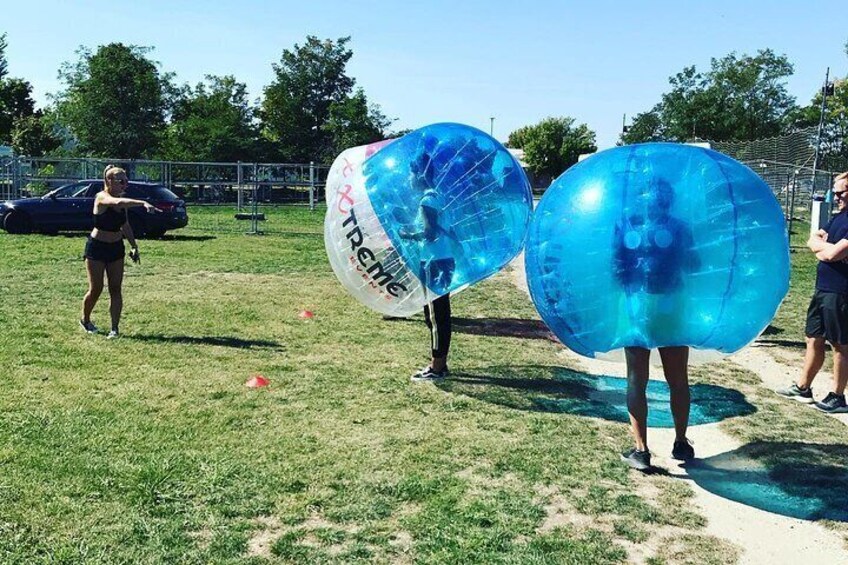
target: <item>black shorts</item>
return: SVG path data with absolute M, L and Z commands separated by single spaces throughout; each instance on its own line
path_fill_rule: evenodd
M 105 263 L 110 263 L 123 259 L 125 255 L 125 249 L 123 240 L 111 243 L 94 239 L 89 236 L 85 245 L 84 258 Z
M 823 337 L 832 344 L 848 344 L 848 295 L 816 290 L 808 309 L 805 332 L 807 337 Z

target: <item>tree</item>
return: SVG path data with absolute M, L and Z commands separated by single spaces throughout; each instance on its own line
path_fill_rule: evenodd
M 295 45 L 293 50 L 284 50 L 279 64 L 272 65 L 276 79 L 265 88 L 261 111 L 262 134 L 275 148 L 275 158 L 291 161 L 331 161 L 347 142 L 383 138 L 383 129 L 389 124 L 377 107 L 369 104 L 361 90 L 351 96 L 356 81 L 346 74 L 346 65 L 354 53 L 347 46 L 351 37 L 343 37 L 336 40 L 321 40 L 313 36 L 308 36 L 304 45 Z M 356 131 L 350 135 L 344 132 L 345 124 L 353 127 Z
M 152 156 L 156 152 L 159 138 L 164 128 L 166 114 L 173 91 L 170 74 L 160 74 L 157 64 L 147 58 L 150 48 L 113 43 L 98 48 L 95 54 L 83 47 L 78 50 L 79 60 L 73 65 L 66 63 L 59 74 L 67 87 L 56 96 L 59 120 L 68 128 L 77 141 L 77 151 L 84 155 L 130 159 Z
M 257 146 L 259 131 L 256 122 L 256 110 L 249 102 L 245 84 L 236 81 L 233 76 L 206 76 L 206 83 L 200 83 L 193 89 L 186 85 L 174 101 L 171 121 L 165 133 L 162 145 L 162 158 L 172 160 L 226 161 L 258 161 Z
M 5 32 L 0 37 L 0 144 L 11 144 L 13 126 L 15 121 L 33 115 L 35 111 L 35 104 L 31 96 L 32 88 L 30 83 L 21 79 L 7 78 L 8 72 L 8 63 L 5 55 L 5 51 L 8 45 Z
M 558 176 L 577 161 L 580 154 L 596 152 L 595 133 L 586 124 L 574 125 L 575 119 L 568 117 L 549 117 L 535 125 L 526 126 L 511 133 L 509 137 L 510 146 L 524 150 L 524 160 L 534 174 L 554 178 Z
M 632 124 L 628 127 L 627 131 L 623 132 L 621 138 L 621 143 L 627 144 L 632 143 L 662 141 L 668 139 L 662 121 L 662 108 L 659 104 L 649 111 L 638 114 L 633 118 Z
M 375 142 L 385 138 L 385 131 L 391 123 L 382 113 L 378 105 L 369 105 L 363 89 L 359 88 L 354 95 L 346 98 L 340 102 L 334 102 L 330 107 L 330 112 L 327 122 L 324 126 L 324 130 L 331 135 L 333 156 L 340 153 L 343 149 Z
M 648 112 L 638 114 L 631 129 L 621 135 L 622 143 L 664 140 L 682 141 L 693 138 L 720 140 L 749 140 L 780 135 L 786 114 L 795 108 L 795 100 L 786 91 L 786 79 L 795 71 L 786 57 L 765 48 L 753 56 L 731 53 L 720 59 L 711 59 L 711 70 L 703 75 L 692 65 L 669 79 L 671 90 L 663 95 L 661 102 Z
M 509 148 L 514 148 L 518 149 L 523 148 L 526 143 L 528 133 L 534 126 L 527 125 L 515 130 L 509 134 L 506 146 Z
M 41 156 L 54 150 L 59 147 L 61 141 L 53 132 L 52 116 L 46 115 L 39 111 L 34 114 L 17 119 L 14 124 L 11 135 L 11 146 L 18 155 Z
M 10 144 L 12 132 L 15 121 L 35 114 L 35 103 L 31 96 L 32 88 L 30 83 L 21 79 L 13 78 L 0 79 L 0 144 Z

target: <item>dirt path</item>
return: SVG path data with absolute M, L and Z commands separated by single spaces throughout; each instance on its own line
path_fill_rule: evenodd
M 730 542 L 740 549 L 740 564 L 782 564 L 809 563 L 848 564 L 848 554 L 840 535 L 812 521 L 798 519 L 762 510 L 727 499 L 702 488 L 693 480 L 689 480 L 701 513 L 707 520 L 706 533 Z M 774 389 L 788 385 L 798 369 L 779 361 L 763 346 L 751 346 L 730 360 L 760 376 L 765 386 Z M 721 430 L 717 423 L 691 427 L 691 436 L 694 441 L 698 458 L 703 459 L 733 451 L 741 447 L 741 443 Z M 672 428 L 649 428 L 649 441 L 654 455 L 653 463 L 668 470 L 670 474 L 688 479 L 686 469 L 668 456 L 675 436 Z M 560 355 L 579 365 L 584 372 L 595 375 L 624 376 L 624 364 L 584 358 L 564 348 Z M 527 291 L 522 254 L 511 265 L 511 275 L 516 286 Z M 830 376 L 821 374 L 816 396 L 824 396 Z M 750 468 L 751 461 L 739 460 L 738 465 L 744 469 Z M 833 416 L 848 424 L 848 415 Z

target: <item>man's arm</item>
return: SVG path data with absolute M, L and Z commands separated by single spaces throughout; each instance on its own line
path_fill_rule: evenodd
M 818 260 L 825 262 L 838 262 L 848 258 L 848 239 L 841 239 L 840 241 L 834 244 L 823 242 L 819 245 L 817 243 L 818 251 L 811 246 L 809 247 L 813 250 Z
M 819 230 L 815 233 L 810 235 L 808 239 L 807 244 L 808 248 L 814 253 L 818 253 L 826 249 L 827 246 L 832 244 L 828 244 L 827 239 L 827 233 L 822 230 Z

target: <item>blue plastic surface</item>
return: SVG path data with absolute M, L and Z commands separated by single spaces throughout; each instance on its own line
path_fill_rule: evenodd
M 668 143 L 651 143 L 614 148 L 592 156 L 569 169 L 552 184 L 539 204 L 531 224 L 526 253 L 526 269 L 531 296 L 544 321 L 567 347 L 587 357 L 628 346 L 651 348 L 683 345 L 730 354 L 742 348 L 766 328 L 789 287 L 788 243 L 783 212 L 768 186 L 752 170 L 724 155 L 704 148 Z
M 433 298 L 472 284 L 496 273 L 520 252 L 525 242 L 532 209 L 532 199 L 528 181 L 517 161 L 498 141 L 481 131 L 461 124 L 441 123 L 420 128 L 395 141 L 365 161 L 363 165 L 366 193 L 376 216 L 394 246 L 409 269 L 417 273 Z M 424 237 L 424 215 L 428 215 L 432 230 Z

